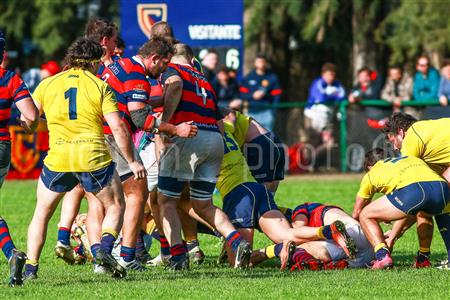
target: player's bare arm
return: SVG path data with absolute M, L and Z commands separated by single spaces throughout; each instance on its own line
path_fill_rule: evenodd
M 140 129 L 147 131 L 155 131 L 155 129 L 171 136 L 188 137 L 194 137 L 197 133 L 197 126 L 190 124 L 193 122 L 184 122 L 178 125 L 173 125 L 166 122 L 161 121 L 156 117 L 152 115 L 151 108 L 146 103 L 140 102 L 128 102 L 128 108 L 130 112 L 133 123 Z
M 134 159 L 133 150 L 133 145 L 129 134 L 125 124 L 121 120 L 118 112 L 114 112 L 105 115 L 104 117 L 106 121 L 110 127 L 115 140 L 121 151 L 128 163 L 136 179 L 143 179 L 146 177 L 146 173 L 145 169 L 142 164 Z
M 33 101 L 30 97 L 28 97 L 16 103 L 16 105 L 20 112 L 21 112 L 20 121 L 21 126 L 29 133 L 34 132 L 36 129 L 38 125 L 39 121 L 39 116 L 40 114 L 38 109 Z
M 183 82 L 180 76 L 175 75 L 170 77 L 165 81 L 164 88 L 165 89 L 163 97 L 164 101 L 164 110 L 162 118 L 162 121 L 167 122 L 171 119 L 181 99 L 182 94 L 183 90 Z
M 352 215 L 352 218 L 359 220 L 359 216 L 363 208 L 368 205 L 371 201 L 371 199 L 365 199 L 361 197 L 357 196 L 355 202 Z

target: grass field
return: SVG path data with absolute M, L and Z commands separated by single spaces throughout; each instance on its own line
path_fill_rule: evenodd
M 306 271 L 293 273 L 282 273 L 278 271 L 276 261 L 268 262 L 251 270 L 242 271 L 216 266 L 215 261 L 220 251 L 218 240 L 208 236 L 200 235 L 201 245 L 208 258 L 202 266 L 193 266 L 189 272 L 181 273 L 173 273 L 160 268 L 149 269 L 146 273 L 130 273 L 126 279 L 120 281 L 114 280 L 105 275 L 94 275 L 90 265 L 80 266 L 67 266 L 60 260 L 54 259 L 53 248 L 56 240 L 58 216 L 58 212 L 51 221 L 47 240 L 40 263 L 40 278 L 21 288 L 9 289 L 6 284 L 6 278 L 8 273 L 6 260 L 0 257 L 0 276 L 3 280 L 0 286 L 0 299 L 24 298 L 29 299 L 72 299 L 123 298 L 134 299 L 155 298 L 171 299 L 175 298 L 196 299 L 302 299 L 312 298 L 331 299 L 343 298 L 362 299 L 396 298 L 401 299 L 450 299 L 450 274 L 445 271 L 430 269 L 415 270 L 410 268 L 417 248 L 417 238 L 414 231 L 410 231 L 397 243 L 394 255 L 396 267 L 391 271 L 352 270 L 317 272 Z M 292 207 L 304 201 L 320 201 L 339 205 L 350 212 L 359 183 L 357 177 L 301 177 L 289 178 L 282 183 L 276 197 L 279 205 Z M 21 182 L 9 181 L 2 188 L 0 202 L 0 214 L 7 220 L 16 244 L 20 249 L 26 249 L 26 230 L 34 209 L 36 181 Z M 432 261 L 438 261 L 446 258 L 445 249 L 437 231 L 432 248 Z M 267 246 L 268 240 L 258 233 L 255 238 L 255 247 Z M 157 252 L 158 244 L 151 249 L 154 256 Z

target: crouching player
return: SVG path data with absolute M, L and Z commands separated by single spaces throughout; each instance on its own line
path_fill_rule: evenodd
M 292 228 L 289 222 L 279 210 L 275 203 L 272 195 L 264 185 L 257 183 L 251 173 L 243 155 L 238 146 L 233 136 L 234 129 L 230 123 L 224 123 L 224 155 L 218 180 L 217 187 L 223 199 L 223 209 L 233 224 L 239 231 L 244 239 L 246 239 L 252 245 L 254 230 L 255 228 L 260 230 L 270 239 L 276 243 L 280 243 L 286 240 L 292 241 L 298 244 L 313 240 L 335 240 L 350 257 L 356 256 L 354 242 L 350 236 L 346 232 L 344 224 L 340 221 L 333 222 L 329 225 L 318 227 L 312 227 L 302 226 L 298 228 Z M 227 249 L 228 257 L 230 264 L 233 260 L 230 249 Z
M 393 266 L 390 250 L 386 242 L 381 228 L 378 222 L 382 221 L 386 222 L 401 220 L 400 227 L 408 222 L 411 216 L 419 216 L 429 217 L 440 214 L 446 206 L 450 195 L 447 183 L 442 177 L 429 168 L 425 162 L 415 157 L 403 156 L 395 158 L 386 158 L 382 149 L 377 148 L 366 153 L 365 164 L 367 172 L 362 181 L 357 196 L 354 211 L 361 211 L 359 218 L 363 231 L 374 248 L 376 259 L 372 267 L 374 269 L 385 269 Z M 367 205 L 377 191 L 386 195 Z M 428 245 L 419 245 L 429 251 L 431 240 L 427 240 Z M 425 233 L 425 236 L 432 236 L 432 233 Z M 420 256 L 427 256 L 427 252 Z M 419 231 L 419 240 L 421 235 Z
M 28 258 L 25 268 L 25 276 L 30 279 L 37 278 L 38 263 L 45 240 L 49 221 L 64 194 L 80 184 L 86 192 L 102 205 L 101 228 L 102 232 L 119 232 L 123 222 L 124 206 L 124 198 L 119 176 L 112 161 L 103 133 L 103 119 L 109 125 L 119 148 L 129 165 L 135 179 L 145 179 L 145 168 L 133 157 L 133 146 L 125 124 L 121 120 L 114 95 L 109 86 L 94 75 L 103 52 L 99 43 L 82 37 L 73 43 L 67 53 L 66 60 L 70 69 L 42 81 L 34 92 L 34 99 L 40 112 L 46 114 L 50 137 L 50 146 L 38 184 L 36 208 L 28 230 Z M 114 241 L 109 235 L 104 234 L 99 245 L 92 251 L 97 263 L 117 277 L 125 277 L 126 271 L 111 255 L 108 249 L 112 249 Z
M 284 209 L 286 218 L 291 222 L 293 228 L 300 228 L 305 226 L 318 228 L 332 224 L 337 221 L 341 222 L 345 225 L 346 231 L 355 243 L 355 249 L 356 255 L 353 259 L 348 259 L 348 253 L 334 241 L 330 240 L 318 241 L 311 241 L 304 243 L 293 249 L 291 244 L 285 242 L 270 246 L 255 253 L 252 257 L 252 264 L 260 263 L 262 261 L 276 256 L 281 258 L 282 262 L 282 269 L 288 266 L 293 270 L 297 269 L 301 270 L 306 269 L 314 270 L 331 269 L 340 269 L 348 267 L 353 268 L 360 268 L 369 267 L 374 257 L 373 248 L 365 236 L 358 221 L 354 219 L 340 208 L 335 206 L 318 203 L 308 202 L 300 205 L 293 209 Z

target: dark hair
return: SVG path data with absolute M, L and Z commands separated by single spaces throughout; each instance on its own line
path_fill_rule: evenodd
M 191 47 L 186 44 L 182 43 L 176 43 L 174 46 L 175 54 L 176 56 L 180 56 L 186 58 L 189 62 L 194 57 L 194 53 Z
M 105 37 L 110 38 L 117 32 L 117 26 L 112 22 L 106 19 L 102 18 L 91 18 L 88 22 L 85 29 L 85 37 L 92 39 L 99 42 Z
M 321 72 L 324 73 L 329 71 L 332 72 L 336 73 L 336 66 L 334 64 L 330 63 L 325 63 L 322 67 Z
M 362 73 L 363 72 L 368 72 L 370 76 L 371 72 L 371 69 L 369 67 L 363 66 L 365 67 L 360 68 L 357 73 L 358 75 Z
M 386 158 L 386 154 L 384 150 L 381 148 L 376 148 L 366 152 L 363 165 L 364 170 L 368 172 L 369 168 L 376 164 L 377 161 L 382 160 Z
M 392 115 L 388 120 L 385 125 L 383 132 L 385 135 L 392 134 L 397 134 L 400 129 L 404 130 L 402 131 L 407 131 L 410 127 L 413 124 L 418 120 L 413 117 L 413 116 L 401 112 L 397 112 L 392 114 Z
M 397 69 L 398 70 L 403 71 L 403 69 L 401 65 L 395 64 L 394 65 L 390 65 L 389 68 L 389 70 L 393 69 Z
M 3 60 L 3 56 L 6 46 L 6 40 L 3 32 L 1 30 L 0 33 L 0 62 L 1 64 Z
M 126 47 L 125 42 L 120 36 L 117 37 L 116 46 L 118 48 L 124 48 Z
M 265 54 L 263 53 L 257 53 L 256 57 L 254 58 L 257 59 L 263 59 L 267 61 L 267 58 Z
M 442 68 L 447 67 L 445 66 L 450 66 L 450 60 L 448 57 L 446 60 L 445 58 L 442 64 Z
M 172 28 L 168 23 L 164 21 L 161 21 L 154 24 L 153 24 L 150 30 L 150 32 L 151 38 L 156 37 L 174 37 Z
M 103 55 L 103 49 L 99 42 L 95 40 L 82 37 L 78 39 L 68 48 L 65 59 L 65 63 L 70 67 L 75 67 L 80 68 L 87 69 L 92 66 L 92 62 L 93 63 L 100 60 Z
M 152 55 L 158 55 L 162 57 L 170 57 L 168 56 L 175 53 L 175 51 L 173 45 L 173 39 L 160 37 L 153 37 L 148 41 L 141 46 L 138 51 L 138 54 L 144 57 L 148 57 Z
M 220 66 L 217 72 L 218 73 L 223 72 L 227 73 L 231 70 L 229 68 L 224 65 L 223 65 L 221 66 Z

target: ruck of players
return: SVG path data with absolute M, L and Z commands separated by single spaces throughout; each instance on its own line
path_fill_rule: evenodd
M 86 264 L 99 276 L 126 277 L 128 272 L 144 272 L 149 268 L 164 266 L 160 272 L 188 271 L 191 264 L 202 264 L 206 258 L 201 246 L 201 235 L 210 234 L 223 244 L 217 263 L 240 269 L 250 268 L 269 259 L 278 259 L 281 270 L 291 271 L 312 270 L 335 270 L 351 268 L 389 269 L 395 266 L 395 244 L 407 230 L 416 224 L 418 237 L 417 254 L 411 265 L 415 268 L 433 267 L 430 261 L 434 217 L 450 257 L 450 223 L 449 211 L 450 153 L 450 118 L 420 121 L 407 114 L 394 112 L 382 129 L 395 154 L 379 148 L 368 151 L 364 159 L 365 174 L 356 192 L 353 212 L 347 212 L 331 199 L 304 199 L 293 207 L 279 207 L 274 197 L 284 178 L 285 150 L 281 140 L 270 130 L 240 111 L 219 107 L 216 95 L 189 45 L 177 40 L 167 22 L 153 24 L 151 36 L 132 56 L 122 57 L 116 54 L 117 26 L 108 20 L 94 18 L 86 26 L 84 36 L 77 39 L 67 48 L 64 70 L 43 80 L 31 94 L 21 78 L 11 71 L 0 68 L 0 185 L 5 180 L 11 161 L 11 145 L 7 122 L 13 102 L 20 112 L 20 125 L 29 133 L 35 132 L 39 122 L 45 122 L 49 132 L 49 149 L 37 184 L 35 210 L 28 228 L 27 249 L 17 249 L 13 241 L 14 232 L 0 216 L 0 246 L 9 264 L 9 286 L 20 286 L 30 280 L 38 280 L 46 264 L 39 261 L 45 243 L 54 245 L 55 258 L 66 264 Z M 62 201 L 57 240 L 47 239 L 48 223 Z M 260 250 L 252 246 L 255 230 L 263 234 L 272 242 Z M 0 58 L 6 48 L 8 39 L 0 32 Z M 151 258 L 148 248 L 160 245 L 159 255 Z M 87 213 L 80 213 L 81 201 L 88 201 Z M 383 233 L 382 222 L 392 224 L 392 230 Z M 221 199 L 220 207 L 213 202 L 214 195 Z M 438 268 L 448 269 L 450 265 L 445 261 Z

